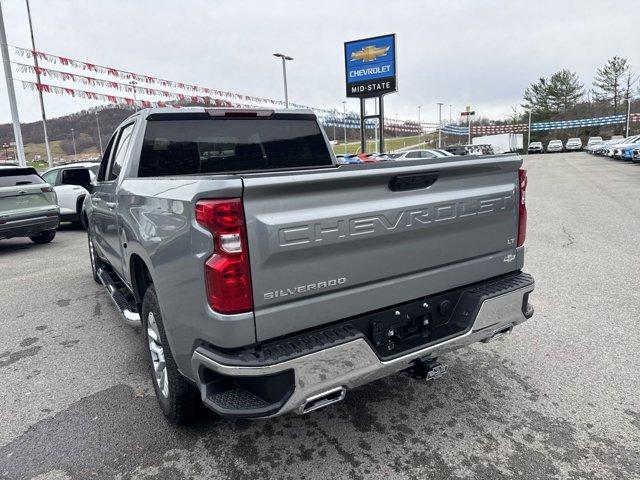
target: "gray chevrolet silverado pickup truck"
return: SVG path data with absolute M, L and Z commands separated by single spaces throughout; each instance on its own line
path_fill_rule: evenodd
M 306 413 L 342 400 L 348 390 L 402 370 L 418 378 L 434 379 L 446 370 L 437 357 L 444 352 L 472 343 L 501 337 L 534 314 L 528 297 L 534 288 L 533 277 L 523 272 L 526 219 L 526 174 L 519 155 L 447 157 L 420 161 L 338 165 L 316 116 L 311 111 L 187 108 L 140 110 L 118 126 L 106 149 L 92 194 L 86 198 L 83 211 L 94 278 L 105 286 L 126 322 L 142 328 L 155 391 L 164 414 L 177 424 L 192 420 L 202 403 L 224 417 L 261 418 L 291 412 Z

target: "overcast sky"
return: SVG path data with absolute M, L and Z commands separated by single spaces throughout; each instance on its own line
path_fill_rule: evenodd
M 455 115 L 469 103 L 481 116 L 497 119 L 510 116 L 512 106 L 520 104 L 524 88 L 540 76 L 547 76 L 564 67 L 576 71 L 589 88 L 596 69 L 613 55 L 626 57 L 640 73 L 640 42 L 636 34 L 640 19 L 640 0 L 520 1 L 513 0 L 495 1 L 332 1 L 326 0 L 286 1 L 278 0 L 258 1 L 166 0 L 132 1 L 30 0 L 38 50 L 110 67 L 223 90 L 278 99 L 283 98 L 281 64 L 271 54 L 280 50 L 296 59 L 288 64 L 289 100 L 307 105 L 341 109 L 345 93 L 343 57 L 343 41 L 390 33 L 397 33 L 398 92 L 385 97 L 386 115 L 416 119 L 418 105 L 422 106 L 422 121 L 437 121 L 437 102 L 445 102 L 443 117 L 448 117 L 450 103 Z M 1 0 L 9 44 L 30 48 L 25 0 Z M 44 94 L 47 115 L 51 118 L 101 104 L 97 102 Z M 40 117 L 36 93 L 15 84 L 21 121 L 34 121 Z M 4 79 L 0 88 L 0 123 L 11 121 Z M 357 99 L 350 99 L 348 109 L 357 110 Z M 29 79 L 29 75 L 14 73 L 15 78 Z M 58 79 L 48 83 L 66 85 Z M 12 54 L 14 60 L 26 61 Z

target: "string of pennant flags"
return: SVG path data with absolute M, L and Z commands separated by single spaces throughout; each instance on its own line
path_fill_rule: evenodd
M 37 91 L 86 99 L 105 101 L 116 104 L 134 106 L 145 108 L 173 106 L 180 108 L 176 105 L 171 105 L 166 102 L 136 99 L 109 94 L 105 94 L 96 92 L 52 85 L 41 83 L 37 83 L 24 80 L 20 80 L 23 89 L 28 90 Z M 198 96 L 188 96 L 185 98 L 194 103 L 200 103 L 207 106 L 243 108 L 251 108 L 248 105 L 235 103 L 220 99 Z
M 208 106 L 217 106 L 241 108 L 253 108 L 264 105 L 285 106 L 284 101 L 246 95 L 179 82 L 104 66 L 57 55 L 13 46 L 15 54 L 25 58 L 37 58 L 41 61 L 74 69 L 110 77 L 106 79 L 57 69 L 31 65 L 20 62 L 14 62 L 18 72 L 42 76 L 67 82 L 72 82 L 119 92 L 118 94 L 102 93 L 87 89 L 80 89 L 21 80 L 24 89 L 120 104 L 144 108 L 173 105 L 186 102 Z M 430 133 L 440 131 L 445 134 L 464 136 L 469 134 L 469 127 L 452 124 L 440 126 L 436 123 L 409 121 L 385 118 L 385 126 L 392 131 L 406 133 Z M 530 124 L 531 131 L 539 131 L 619 124 L 626 122 L 627 116 L 622 114 L 610 116 L 548 122 L 534 122 Z M 351 112 L 344 114 L 337 111 L 290 103 L 292 107 L 314 110 L 325 127 L 360 128 L 360 119 L 358 115 Z M 471 134 L 478 135 L 508 133 L 524 133 L 529 129 L 529 124 L 512 124 L 508 125 L 471 125 Z M 628 119 L 632 122 L 640 122 L 640 113 L 633 113 Z M 138 99 L 137 95 L 163 98 L 161 100 Z M 376 121 L 366 120 L 364 126 L 375 127 Z M 134 98 L 121 95 L 120 92 L 133 93 Z
M 215 97 L 253 103 L 286 106 L 284 101 L 246 95 L 179 82 L 113 68 L 52 54 L 14 46 L 13 48 L 16 55 L 27 58 L 32 58 L 36 56 L 38 60 L 86 71 L 135 82 L 175 89 L 211 97 Z M 313 109 L 310 107 L 299 104 L 289 103 L 295 108 L 302 108 Z M 324 113 L 332 113 L 332 110 L 313 108 L 316 111 Z M 62 77 L 63 80 L 71 80 L 71 77 Z M 79 74 L 77 78 L 81 80 Z M 127 85 L 131 91 L 131 86 Z
M 192 85 L 135 73 L 51 54 L 13 46 L 16 55 L 28 58 L 36 57 L 41 61 L 125 80 L 131 80 L 148 85 L 139 85 L 66 71 L 18 62 L 12 62 L 17 68 L 18 72 L 47 77 L 68 82 L 80 83 L 85 85 L 141 95 L 161 97 L 168 101 L 144 100 L 66 87 L 60 87 L 49 84 L 41 84 L 43 92 L 100 100 L 143 107 L 149 106 L 166 105 L 170 101 L 182 102 L 186 101 L 199 104 L 216 105 L 215 97 L 221 97 L 224 101 L 218 104 L 227 106 L 254 107 L 262 103 L 281 106 L 286 105 L 282 101 L 244 95 Z M 325 126 L 356 128 L 360 127 L 359 118 L 355 113 L 343 114 L 336 111 L 292 103 L 293 108 L 307 108 L 316 112 Z M 395 132 L 419 133 L 418 122 L 396 120 L 387 118 L 384 123 Z M 437 124 L 422 122 L 424 132 L 437 131 Z M 36 83 L 23 80 L 23 88 L 34 90 L 39 89 Z M 238 100 L 249 104 L 230 103 L 228 99 Z M 368 127 L 374 126 L 375 122 L 369 120 L 364 124 Z M 164 88 L 181 90 L 186 93 L 169 91 Z

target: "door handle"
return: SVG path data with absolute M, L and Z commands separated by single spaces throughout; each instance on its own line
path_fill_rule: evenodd
M 114 202 L 105 202 L 106 207 L 110 209 L 114 209 L 116 207 L 116 203 Z

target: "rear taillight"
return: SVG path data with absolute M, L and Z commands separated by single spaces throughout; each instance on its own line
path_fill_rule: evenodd
M 196 221 L 212 233 L 214 242 L 214 254 L 205 261 L 205 278 L 208 303 L 213 310 L 226 314 L 233 314 L 251 311 L 253 307 L 246 229 L 243 208 L 241 199 L 201 200 L 197 202 L 195 212 Z
M 527 217 L 526 201 L 527 175 L 526 169 L 520 167 L 519 172 L 519 217 L 518 228 L 517 247 L 522 246 L 525 242 L 526 237 Z

